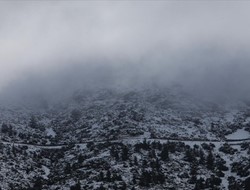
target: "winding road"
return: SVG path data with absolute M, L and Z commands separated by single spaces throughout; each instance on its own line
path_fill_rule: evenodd
M 195 143 L 201 144 L 202 143 L 227 143 L 231 145 L 239 145 L 245 142 L 250 142 L 250 138 L 238 139 L 215 140 L 205 140 L 199 139 L 201 140 L 194 139 L 196 140 L 186 139 L 178 139 L 166 138 L 162 139 L 158 138 L 147 138 L 145 139 L 148 141 L 154 141 L 169 142 L 167 141 L 174 142 L 192 143 L 196 144 Z M 65 144 L 49 145 L 45 145 L 29 143 L 15 142 L 5 141 L 1 140 L 0 143 L 2 143 L 6 145 L 21 146 L 26 146 L 30 148 L 50 149 L 61 149 L 64 147 L 72 145 L 85 145 L 85 144 L 93 142 L 94 143 L 101 143 L 106 142 L 108 141 L 102 140 L 88 140 L 77 143 L 75 143 L 69 144 L 71 143 Z M 142 141 L 146 138 L 143 138 L 123 138 L 125 139 L 117 140 L 109 140 L 109 142 L 124 142 L 128 143 Z

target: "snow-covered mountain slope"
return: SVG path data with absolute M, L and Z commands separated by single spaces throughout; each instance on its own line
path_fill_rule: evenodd
M 250 108 L 247 103 L 241 102 L 215 102 L 202 100 L 189 95 L 176 88 L 167 89 L 159 88 L 150 89 L 130 90 L 121 90 L 115 89 L 75 92 L 70 98 L 55 104 L 46 105 L 41 108 L 15 107 L 0 107 L 1 137 L 1 143 L 0 188 L 5 189 L 131 189 L 245 189 L 249 187 L 250 164 L 249 155 Z

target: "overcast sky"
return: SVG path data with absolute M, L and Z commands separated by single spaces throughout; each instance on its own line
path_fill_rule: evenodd
M 106 69 L 111 74 L 117 76 L 121 70 L 135 75 L 127 75 L 134 80 L 141 80 L 134 76 L 154 77 L 159 76 L 161 82 L 170 81 L 181 79 L 184 85 L 194 85 L 198 84 L 202 86 L 204 81 L 210 84 L 216 83 L 220 86 L 236 86 L 240 83 L 245 89 L 247 85 L 250 73 L 249 53 L 250 45 L 250 2 L 244 1 L 193 1 L 122 1 L 118 2 L 112 1 L 63 1 L 59 2 L 49 1 L 0 2 L 0 90 L 12 83 L 38 75 L 50 78 L 49 73 L 56 73 L 65 72 L 74 73 L 74 68 L 87 72 L 87 68 L 95 65 L 95 75 L 99 75 Z

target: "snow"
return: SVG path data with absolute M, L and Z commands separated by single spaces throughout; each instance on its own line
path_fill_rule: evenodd
M 235 117 L 238 113 L 238 111 L 236 110 L 231 110 L 230 112 L 225 115 L 225 118 L 227 122 L 232 123 L 234 122 Z
M 246 121 L 242 123 L 245 124 L 245 125 L 250 123 L 250 117 L 248 117 L 244 120 Z
M 51 128 L 47 128 L 46 131 L 46 135 L 49 136 L 53 137 L 53 139 L 56 135 L 55 131 Z
M 88 144 L 84 143 L 82 144 L 75 144 L 80 147 L 78 148 L 81 150 L 82 150 L 86 149 L 86 145 Z
M 84 160 L 83 164 L 78 166 L 85 176 L 90 171 L 92 172 L 91 177 L 85 180 L 81 180 L 80 183 L 84 184 L 95 175 L 104 168 L 101 167 L 96 169 L 88 168 L 91 164 L 104 162 L 111 166 L 110 171 L 113 171 L 122 173 L 122 179 L 128 184 L 132 177 L 131 173 L 132 169 L 138 170 L 140 166 L 131 167 L 129 162 L 116 161 L 110 154 L 110 148 L 100 145 L 106 142 L 106 138 L 113 129 L 117 134 L 117 140 L 108 140 L 116 146 L 120 152 L 120 143 L 127 145 L 130 148 L 131 158 L 137 157 L 139 164 L 148 156 L 147 151 L 135 152 L 132 145 L 142 141 L 152 142 L 154 141 L 162 143 L 175 142 L 181 142 L 192 147 L 195 145 L 201 146 L 203 143 L 216 145 L 213 150 L 214 155 L 218 155 L 225 160 L 229 171 L 223 171 L 226 177 L 221 177 L 222 180 L 221 189 L 227 189 L 228 185 L 228 177 L 233 176 L 237 179 L 242 180 L 244 179 L 231 172 L 233 162 L 238 162 L 249 157 L 247 150 L 241 149 L 241 143 L 250 142 L 250 134 L 242 128 L 225 137 L 229 140 L 224 139 L 224 134 L 231 130 L 228 126 L 232 124 L 232 126 L 247 126 L 250 122 L 250 117 L 247 117 L 237 110 L 221 111 L 212 112 L 196 108 L 192 103 L 180 101 L 180 107 L 178 104 L 179 98 L 171 100 L 172 97 L 161 98 L 157 101 L 164 103 L 165 99 L 174 102 L 165 108 L 158 109 L 157 104 L 144 102 L 138 102 L 139 106 L 146 109 L 139 110 L 134 104 L 134 102 L 126 102 L 115 97 L 111 100 L 99 100 L 95 101 L 94 97 L 89 97 L 90 100 L 85 103 L 80 105 L 76 105 L 72 103 L 71 107 L 57 108 L 55 112 L 47 113 L 41 116 L 37 114 L 37 118 L 43 118 L 38 122 L 47 128 L 44 133 L 38 129 L 33 129 L 26 125 L 31 114 L 18 114 L 17 110 L 13 115 L 9 110 L 5 120 L 1 118 L 2 113 L 0 113 L 1 120 L 10 122 L 17 134 L 23 133 L 32 137 L 39 135 L 39 139 L 35 137 L 30 140 L 14 137 L 3 134 L 2 143 L 7 151 L 14 147 L 18 147 L 25 146 L 25 154 L 12 160 L 8 159 L 6 150 L 3 155 L 2 152 L 0 156 L 4 155 L 5 161 L 0 164 L 1 172 L 0 176 L 6 176 L 4 184 L 11 183 L 15 177 L 18 182 L 19 171 L 25 173 L 25 166 L 29 164 L 34 166 L 35 171 L 25 175 L 25 181 L 29 182 L 37 173 L 45 179 L 57 175 L 56 171 L 61 171 L 66 163 L 77 163 L 78 154 L 84 155 Z M 169 154 L 171 162 L 162 164 L 164 172 L 171 177 L 167 181 L 174 180 L 173 188 L 178 182 L 178 189 L 192 189 L 193 185 L 188 184 L 187 179 L 178 177 L 191 169 L 190 164 L 181 160 L 185 152 L 182 151 Z M 56 160 L 43 157 L 39 163 L 39 169 L 36 165 L 37 159 L 33 159 L 32 155 L 36 155 L 45 152 L 54 152 L 59 155 L 63 151 L 63 159 Z M 74 125 L 69 122 L 70 111 L 76 108 L 84 113 L 83 118 Z M 61 185 L 56 185 L 49 189 L 54 189 L 58 188 L 68 190 L 70 186 L 75 184 L 74 176 L 70 179 L 65 179 Z M 144 119 L 138 123 L 130 118 L 130 109 L 137 111 L 145 115 Z M 232 155 L 228 155 L 218 149 L 225 143 L 227 143 L 238 151 Z M 199 170 L 198 177 L 209 178 L 212 173 L 202 166 L 198 168 Z M 131 130 L 132 126 L 143 135 L 131 136 L 125 130 Z M 91 189 L 99 188 L 101 182 L 92 181 L 88 184 Z M 87 148 L 89 142 L 95 142 L 94 150 Z M 10 161 L 14 164 L 18 172 L 10 170 L 12 166 Z M 115 120 L 120 120 L 124 125 L 116 125 Z M 125 116 L 120 118 L 119 112 L 126 112 Z M 156 186 L 149 189 L 163 189 Z M 107 128 L 103 127 L 107 123 L 111 126 Z M 62 151 L 53 151 L 53 149 L 62 149 Z M 58 139 L 53 139 L 49 137 L 58 137 Z M 17 164 L 22 161 L 19 168 Z M 7 185 L 2 187 L 7 190 Z M 44 164 L 40 169 L 40 163 Z M 18 156 L 22 154 L 17 151 Z M 155 150 L 158 156 L 159 151 Z M 135 189 L 140 189 L 137 185 Z M 4 174 L 11 173 L 9 176 Z M 17 114 L 18 120 L 15 119 Z
M 48 175 L 50 174 L 50 169 L 47 167 L 43 165 L 42 164 L 42 168 L 45 174 L 43 176 L 44 179 L 48 179 Z
M 250 138 L 250 133 L 247 131 L 243 129 L 238 129 L 237 131 L 233 133 L 226 136 L 227 139 L 234 140 L 245 139 Z

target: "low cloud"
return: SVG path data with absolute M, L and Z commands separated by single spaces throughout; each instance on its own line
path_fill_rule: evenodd
M 248 84 L 250 73 L 249 55 L 248 50 L 250 45 L 249 40 L 250 26 L 248 24 L 250 2 L 130 2 L 90 2 L 1 2 L 0 19 L 1 24 L 0 29 L 0 91 L 3 96 L 12 96 L 26 97 L 34 94 L 47 97 L 58 96 L 72 93 L 75 89 L 112 86 L 133 87 L 152 85 L 164 85 L 181 84 L 186 91 L 203 96 L 210 95 L 216 96 L 221 95 L 230 95 L 244 99 L 249 97 L 250 91 Z

